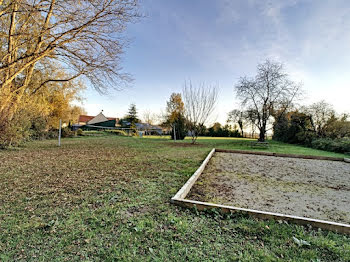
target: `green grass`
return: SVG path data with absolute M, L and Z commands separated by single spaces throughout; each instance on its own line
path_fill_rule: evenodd
M 312 261 L 350 261 L 350 236 L 274 221 L 263 221 L 244 216 L 225 217 L 215 212 L 208 213 L 179 208 L 170 204 L 169 200 L 194 172 L 212 147 L 227 149 L 249 149 L 249 141 L 242 139 L 226 139 L 200 138 L 197 145 L 191 146 L 189 140 L 173 142 L 163 138 L 142 139 L 109 135 L 102 137 L 82 137 L 70 139 L 63 139 L 61 148 L 56 147 L 57 141 L 40 141 L 29 143 L 24 148 L 4 151 L 0 151 L 0 261 L 113 261 L 117 260 L 132 261 Z M 342 155 L 272 142 L 269 151 L 288 153 L 336 156 Z M 293 241 L 293 237 L 309 242 L 310 246 L 299 246 Z
M 257 151 L 267 151 L 277 153 L 295 154 L 306 155 L 324 156 L 339 157 L 349 157 L 349 155 L 319 150 L 301 146 L 297 145 L 288 144 L 271 140 L 268 140 L 270 146 L 266 149 L 256 148 L 252 148 L 250 144 L 251 141 L 256 141 L 256 139 L 229 138 L 221 137 L 199 137 L 196 144 L 200 146 L 204 146 L 209 148 L 232 149 L 242 150 Z M 149 136 L 145 137 L 160 141 L 165 140 L 169 140 L 171 137 Z M 191 144 L 191 139 L 187 137 L 184 141 L 178 141 L 174 142 L 182 145 L 185 143 Z

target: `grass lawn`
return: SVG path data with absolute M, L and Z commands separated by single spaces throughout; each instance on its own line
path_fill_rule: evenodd
M 63 139 L 61 149 L 56 146 L 56 141 L 38 141 L 27 144 L 25 148 L 0 151 L 0 261 L 112 261 L 116 260 L 133 261 L 300 261 L 350 261 L 350 236 L 274 221 L 264 221 L 238 215 L 226 217 L 214 212 L 208 213 L 179 208 L 170 204 L 169 200 L 181 187 L 198 167 L 212 147 L 227 149 L 250 149 L 248 139 L 200 138 L 197 145 L 190 145 L 190 140 L 174 142 L 164 138 L 137 138 L 112 136 Z M 268 151 L 286 153 L 339 156 L 343 155 L 284 144 L 271 141 Z M 298 244 L 294 238 L 307 241 L 309 245 Z

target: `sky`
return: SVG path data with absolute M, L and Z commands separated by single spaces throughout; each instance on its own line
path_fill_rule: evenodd
M 235 96 L 234 87 L 240 76 L 255 76 L 257 64 L 269 59 L 283 63 L 292 80 L 303 83 L 305 95 L 300 104 L 306 105 L 322 100 L 332 104 L 337 112 L 350 112 L 350 2 L 346 0 L 321 1 L 317 0 L 269 0 L 144 0 L 140 2 L 140 12 L 145 15 L 137 23 L 129 25 L 125 35 L 130 39 L 130 43 L 123 56 L 123 71 L 131 74 L 135 81 L 121 91 L 111 90 L 108 95 L 101 95 L 90 86 L 83 94 L 84 99 L 83 106 L 89 115 L 97 115 L 102 109 L 106 116 L 122 117 L 126 114 L 130 104 L 135 103 L 141 119 L 144 111 L 148 110 L 157 114 L 165 110 L 167 101 L 173 92 L 181 92 L 185 81 L 191 80 L 194 85 L 204 83 L 217 86 L 219 90 L 218 104 L 210 121 L 225 123 L 229 111 L 240 106 Z

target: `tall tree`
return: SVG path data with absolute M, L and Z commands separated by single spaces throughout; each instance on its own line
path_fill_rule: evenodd
M 138 119 L 138 115 L 137 115 L 138 113 L 136 107 L 136 105 L 132 103 L 129 107 L 127 117 L 126 115 L 126 119 L 130 124 L 131 126 L 135 126 L 135 123 L 137 123 L 141 121 Z
M 170 122 L 172 122 L 177 119 L 179 114 L 183 114 L 184 112 L 184 104 L 182 100 L 182 97 L 180 93 L 172 93 L 170 97 L 169 101 L 167 101 L 167 107 L 166 109 L 168 118 Z
M 290 80 L 281 63 L 266 60 L 265 62 L 257 66 L 257 75 L 253 78 L 245 77 L 241 77 L 235 87 L 236 94 L 237 98 L 241 100 L 242 106 L 254 111 L 257 120 L 256 125 L 259 130 L 259 141 L 264 141 L 268 128 L 268 122 L 271 118 L 276 110 L 280 111 L 286 110 L 301 93 L 301 84 L 298 84 Z
M 90 80 L 97 90 L 103 90 L 104 87 L 113 86 L 128 79 L 127 75 L 120 73 L 120 56 L 126 42 L 121 34 L 125 29 L 126 24 L 138 16 L 135 10 L 136 0 L 97 0 L 93 1 L 85 0 L 78 1 L 72 0 L 40 0 L 36 1 L 18 0 L 4 0 L 0 8 L 0 39 L 2 47 L 1 51 L 0 80 L 0 94 L 1 100 L 0 113 L 5 110 L 15 111 L 18 104 L 27 93 L 35 93 L 46 85 L 53 82 L 67 82 L 82 76 Z M 46 67 L 49 64 L 55 64 L 58 69 L 65 72 L 65 76 L 59 74 L 45 75 L 33 87 L 32 80 L 36 73 Z
M 130 80 L 129 76 L 121 71 L 120 60 L 124 47 L 127 43 L 123 33 L 128 23 L 134 21 L 139 16 L 136 9 L 137 0 L 37 0 L 33 1 L 25 0 L 1 0 L 0 6 L 0 122 L 14 124 L 18 118 L 17 113 L 23 118 L 26 104 L 35 99 L 42 89 L 55 85 L 59 89 L 61 83 L 66 83 L 75 86 L 78 78 L 88 80 L 98 90 L 102 92 L 107 88 L 119 88 Z M 21 130 L 21 126 L 17 126 L 17 130 Z
M 182 97 L 180 93 L 172 93 L 170 97 L 169 101 L 167 101 L 166 114 L 166 124 L 171 127 L 171 138 L 174 139 L 174 137 L 178 140 L 183 140 L 186 136 L 186 132 L 187 132 L 185 124 L 186 124 L 186 120 L 184 116 L 184 104 L 182 100 Z
M 201 130 L 213 112 L 217 101 L 218 89 L 214 86 L 206 86 L 205 84 L 201 84 L 197 87 L 194 87 L 190 81 L 185 83 L 183 89 L 183 94 L 185 109 L 185 116 L 187 121 L 187 125 L 188 129 L 191 133 L 192 141 L 193 145 L 195 143 Z

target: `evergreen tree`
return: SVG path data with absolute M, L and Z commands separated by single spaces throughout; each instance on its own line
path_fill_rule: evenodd
M 133 104 L 130 104 L 128 111 L 127 117 L 124 119 L 127 120 L 129 122 L 131 127 L 134 127 L 135 125 L 135 123 L 139 123 L 141 121 L 138 119 L 136 105 L 132 103 Z

